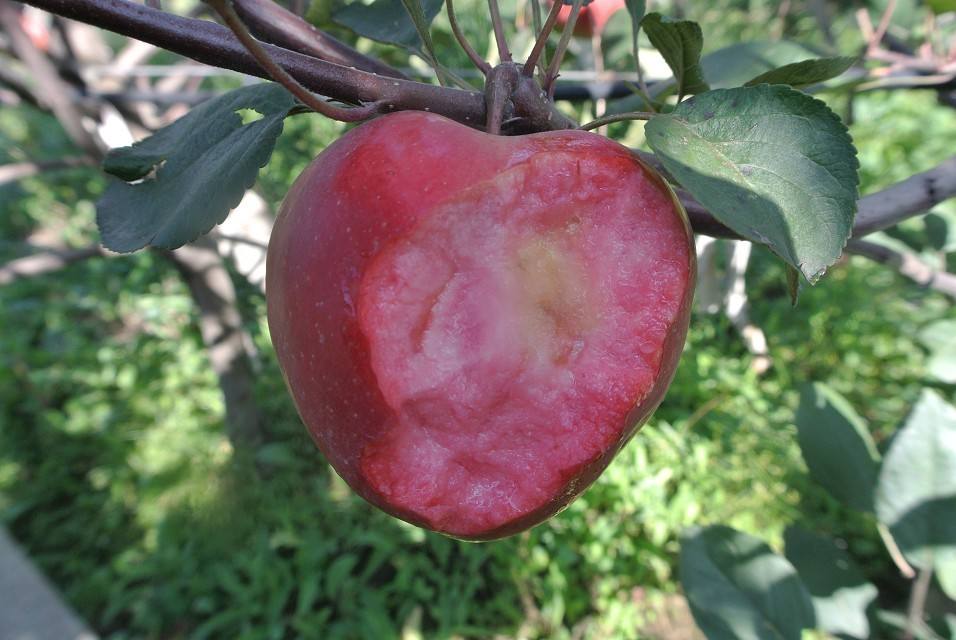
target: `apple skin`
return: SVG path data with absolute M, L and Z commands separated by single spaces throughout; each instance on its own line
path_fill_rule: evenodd
M 361 497 L 398 518 L 460 539 L 487 540 L 508 536 L 536 525 L 561 510 L 593 482 L 660 403 L 673 376 L 687 335 L 696 270 L 693 236 L 685 213 L 665 181 L 623 145 L 583 131 L 547 132 L 518 137 L 493 136 L 426 112 L 404 112 L 384 116 L 351 130 L 323 151 L 300 175 L 284 201 L 270 240 L 267 267 L 268 323 L 280 366 L 301 417 L 328 462 Z
M 573 36 L 584 37 L 591 37 L 596 34 L 602 34 L 608 22 L 617 11 L 625 8 L 625 0 L 594 0 L 581 8 L 573 32 Z M 560 10 L 557 23 L 560 28 L 564 28 L 568 24 L 572 6 L 564 3 Z

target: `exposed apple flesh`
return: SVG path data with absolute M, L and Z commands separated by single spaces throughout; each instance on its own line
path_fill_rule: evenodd
M 349 132 L 322 152 L 297 180 L 284 203 L 270 242 L 267 277 L 268 316 L 273 342 L 296 405 L 313 438 L 338 473 L 364 498 L 399 518 L 457 537 L 483 540 L 508 535 L 537 524 L 565 506 L 598 476 L 614 455 L 659 404 L 672 377 L 686 336 L 695 274 L 693 239 L 683 212 L 666 183 L 623 146 L 590 132 L 568 131 L 509 137 L 487 135 L 432 114 L 409 112 L 382 117 Z

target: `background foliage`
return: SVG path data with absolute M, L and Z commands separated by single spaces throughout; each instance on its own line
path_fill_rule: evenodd
M 696 315 L 680 369 L 662 408 L 589 491 L 556 519 L 515 538 L 482 546 L 452 541 L 390 519 L 354 497 L 311 444 L 285 391 L 268 339 L 262 295 L 238 278 L 245 318 L 258 350 L 257 396 L 269 427 L 268 441 L 251 456 L 232 451 L 225 436 L 220 392 L 208 365 L 188 292 L 170 265 L 152 252 L 88 261 L 57 273 L 0 288 L 0 517 L 92 625 L 107 637 L 363 638 L 470 637 L 591 638 L 688 637 L 688 621 L 676 597 L 679 536 L 687 527 L 721 523 L 755 535 L 782 550 L 785 527 L 793 523 L 844 540 L 867 578 L 879 586 L 882 606 L 898 606 L 909 594 L 866 516 L 847 509 L 810 480 L 798 448 L 794 420 L 801 382 L 824 382 L 845 396 L 866 422 L 881 450 L 927 384 L 952 402 L 955 388 L 930 376 L 920 331 L 938 320 L 956 321 L 956 313 L 943 297 L 916 288 L 893 272 L 858 258 L 837 265 L 791 309 L 783 266 L 767 252 L 756 248 L 748 279 L 752 318 L 769 336 L 773 369 L 757 377 L 737 333 L 723 316 Z M 855 98 L 851 131 L 860 154 L 863 193 L 933 166 L 956 148 L 951 109 L 937 105 L 931 92 L 869 92 Z M 96 170 L 79 169 L 0 186 L 0 260 L 19 256 L 16 240 L 39 228 L 52 230 L 78 245 L 94 240 L 94 205 L 106 182 Z M 704 24 L 708 51 L 747 38 L 765 38 L 768 20 L 779 34 L 812 45 L 823 44 L 811 18 L 797 11 L 774 23 L 776 2 L 724 0 L 687 6 L 688 17 Z M 275 205 L 307 162 L 340 133 L 340 127 L 313 115 L 290 118 L 258 188 Z M 68 155 L 72 150 L 52 119 L 25 108 L 0 110 L 0 162 Z M 907 223 L 884 236 L 940 259 L 933 217 Z M 610 67 L 629 68 L 626 15 L 615 16 L 607 46 Z M 491 47 L 478 3 L 460 3 L 469 34 L 482 53 Z M 439 16 L 435 44 L 449 67 L 464 67 Z M 857 47 L 848 9 L 833 21 L 842 52 Z M 641 124 L 612 126 L 612 133 L 634 145 L 642 143 Z M 951 201 L 937 210 L 944 227 L 956 214 Z M 830 106 L 846 115 L 844 98 L 834 95 Z

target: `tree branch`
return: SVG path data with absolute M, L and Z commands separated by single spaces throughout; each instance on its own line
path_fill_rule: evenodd
M 885 265 L 896 268 L 898 272 L 921 286 L 933 289 L 956 299 L 956 275 L 943 271 L 937 271 L 925 263 L 912 253 L 899 252 L 882 245 L 864 240 L 849 240 L 845 252 L 865 257 Z
M 149 43 L 204 63 L 268 79 L 267 74 L 228 28 L 209 21 L 177 16 L 125 0 L 26 0 L 29 4 L 56 14 L 90 24 Z M 410 110 L 429 110 L 457 121 L 479 126 L 485 122 L 484 96 L 479 92 L 461 90 L 382 76 L 325 61 L 268 44 L 264 48 L 277 63 L 307 88 L 343 102 L 356 104 L 381 101 L 387 111 Z M 541 130 L 571 128 L 555 122 L 534 123 Z
M 202 238 L 196 242 L 165 254 L 178 269 L 187 285 L 200 313 L 199 325 L 202 337 L 208 351 L 211 364 L 218 377 L 225 403 L 227 432 L 234 448 L 248 450 L 260 441 L 262 437 L 259 413 L 254 394 L 254 374 L 248 351 L 249 338 L 245 333 L 237 306 L 236 292 L 222 259 L 211 239 Z
M 60 270 L 75 263 L 104 254 L 99 246 L 92 246 L 79 249 L 57 248 L 48 248 L 39 253 L 16 259 L 0 266 L 0 286 L 9 284 L 19 279 L 39 276 Z
M 854 237 L 858 237 L 890 227 L 908 218 L 926 211 L 941 202 L 956 195 L 956 155 L 934 168 L 915 175 L 880 191 L 862 198 L 859 202 L 859 209 L 854 227 Z
M 0 165 L 0 186 L 12 182 L 44 172 L 80 167 L 93 167 L 97 164 L 88 156 L 62 158 L 58 160 L 16 163 L 4 165 Z
M 264 41 L 295 51 L 301 52 L 326 61 L 389 77 L 407 79 L 405 75 L 398 70 L 374 58 L 364 55 L 346 44 L 319 30 L 294 13 L 287 10 L 272 0 L 232 0 L 235 10 L 254 34 Z

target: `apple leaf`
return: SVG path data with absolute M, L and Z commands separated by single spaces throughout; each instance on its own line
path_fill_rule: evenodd
M 710 88 L 704 78 L 700 62 L 703 39 L 701 28 L 696 22 L 670 19 L 658 13 L 649 13 L 642 19 L 641 25 L 652 44 L 660 53 L 672 71 L 677 82 L 679 96 L 702 93 Z
M 355 0 L 333 14 L 333 18 L 336 23 L 347 28 L 361 36 L 384 43 L 407 47 L 417 48 L 420 44 L 427 45 L 420 35 L 420 28 L 424 26 L 426 33 L 428 27 L 442 8 L 443 0 L 376 0 L 368 5 L 359 0 Z M 419 14 L 424 24 L 416 27 L 416 20 L 410 16 L 410 12 Z M 417 7 L 406 9 L 406 2 Z
M 823 82 L 841 75 L 857 62 L 858 58 L 852 57 L 826 57 L 791 63 L 765 72 L 748 81 L 744 86 L 754 86 L 760 84 L 782 84 L 797 87 L 802 87 Z
M 672 176 L 723 223 L 747 239 L 764 244 L 800 272 L 812 284 L 840 257 L 851 231 L 856 208 L 859 166 L 854 146 L 845 126 L 823 102 L 783 85 L 762 85 L 754 87 L 715 90 L 693 97 L 678 105 L 672 113 L 654 116 L 646 125 L 647 140 Z
M 851 508 L 866 512 L 873 512 L 873 496 L 879 472 L 879 454 L 863 421 L 843 397 L 825 385 L 816 383 L 804 387 L 801 391 L 800 401 L 796 414 L 799 447 L 813 479 L 828 490 L 834 497 Z
M 888 527 L 908 561 L 921 569 L 935 569 L 941 584 L 951 590 L 956 584 L 956 475 L 956 409 L 934 391 L 925 389 L 902 429 L 897 433 L 883 462 L 876 494 L 876 512 L 879 520 Z
M 682 536 L 680 556 L 680 579 L 695 621 L 709 640 L 760 640 L 767 638 L 786 640 L 799 640 L 803 629 L 815 627 L 815 614 L 810 595 L 793 566 L 784 558 L 776 554 L 761 540 L 725 526 L 713 526 L 702 529 L 694 528 Z
M 641 21 L 643 20 L 646 12 L 646 0 L 625 0 L 625 6 L 630 18 L 631 26 L 632 53 L 636 61 L 639 65 L 639 49 L 638 38 Z
M 271 83 L 261 83 L 236 90 L 203 103 L 175 122 L 132 146 L 111 151 L 102 165 L 105 171 L 120 178 L 109 186 L 97 205 L 97 222 L 104 246 L 116 252 L 131 252 L 149 245 L 172 249 L 191 241 L 225 219 L 229 211 L 238 204 L 246 190 L 254 184 L 260 168 L 266 164 L 283 127 L 283 121 L 295 104 L 291 95 L 281 86 Z M 261 117 L 245 124 L 240 112 L 251 110 Z
M 733 44 L 702 56 L 701 63 L 704 73 L 712 88 L 729 88 L 739 86 L 758 75 L 786 65 L 819 56 L 818 52 L 804 45 L 788 40 L 778 41 L 752 41 Z
M 870 626 L 866 611 L 877 595 L 877 588 L 865 578 L 848 553 L 841 548 L 830 538 L 812 533 L 798 526 L 790 526 L 785 533 L 785 555 L 796 569 L 802 581 L 810 593 L 815 611 L 817 628 L 837 636 L 866 639 L 870 637 Z

